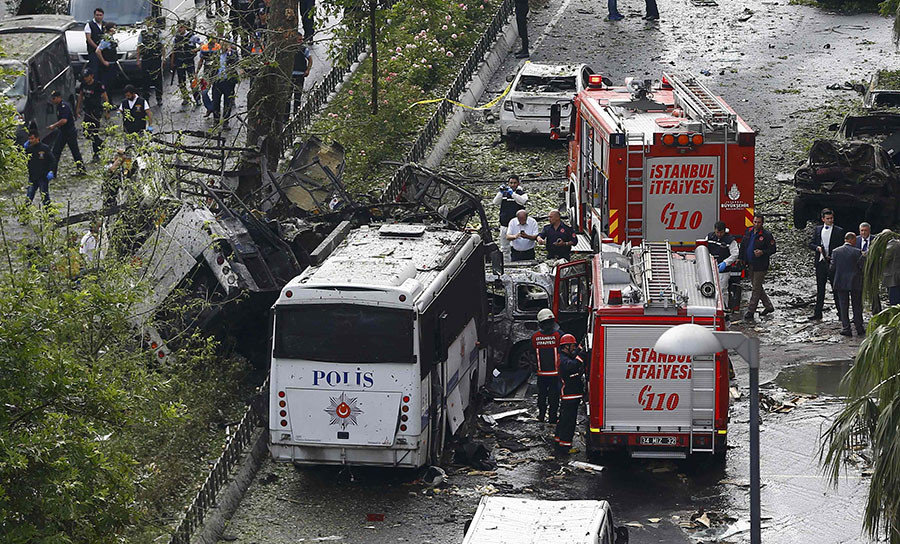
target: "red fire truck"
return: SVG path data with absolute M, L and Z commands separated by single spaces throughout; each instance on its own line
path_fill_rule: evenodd
M 724 456 L 729 408 L 729 363 L 725 352 L 710 357 L 690 357 L 659 354 L 652 349 L 662 333 L 676 324 L 694 323 L 716 330 L 724 330 L 724 305 L 713 259 L 705 245 L 699 243 L 693 251 L 673 251 L 669 242 L 645 242 L 641 245 L 615 244 L 604 238 L 597 253 L 588 260 L 570 262 L 557 266 L 553 305 L 556 316 L 570 316 L 582 311 L 586 317 L 585 346 L 589 352 L 586 446 L 590 453 L 624 449 L 633 457 L 654 458 L 684 458 L 696 452 Z
M 666 73 L 661 82 L 628 80 L 625 87 L 613 87 L 608 80 L 595 73 L 589 76 L 589 86 L 575 97 L 572 113 L 567 176 L 566 198 L 570 221 L 581 233 L 579 246 L 585 249 L 588 244 L 596 251 L 602 238 L 610 236 L 616 243 L 667 240 L 677 247 L 692 246 L 698 238 L 705 238 L 717 220 L 724 221 L 733 235 L 740 237 L 753 221 L 755 132 L 719 97 L 694 78 Z M 561 103 L 551 107 L 551 138 L 558 137 L 553 128 L 559 126 Z

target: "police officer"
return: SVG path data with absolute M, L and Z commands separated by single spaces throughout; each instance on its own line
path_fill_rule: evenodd
M 517 175 L 513 175 L 508 178 L 507 184 L 500 187 L 492 202 L 495 205 L 500 205 L 499 215 L 500 231 L 499 235 L 501 250 L 507 260 L 510 258 L 510 240 L 507 239 L 507 231 L 509 223 L 516 215 L 519 210 L 523 210 L 528 201 L 528 196 L 525 190 L 520 184 L 520 180 Z
M 143 72 L 143 87 L 142 92 L 145 97 L 149 97 L 151 87 L 155 89 L 156 104 L 161 105 L 163 98 L 163 45 L 159 30 L 160 23 L 152 19 L 146 28 L 141 32 L 137 49 L 137 65 Z
M 42 193 L 42 201 L 44 206 L 50 205 L 49 190 L 49 181 L 55 178 L 54 173 L 56 166 L 56 159 L 50 148 L 41 141 L 37 128 L 32 128 L 25 143 L 25 152 L 29 157 L 27 166 L 30 185 L 26 194 L 28 204 L 31 204 L 38 188 Z
M 585 364 L 578 352 L 577 342 L 574 336 L 570 334 L 564 334 L 559 341 L 559 379 L 561 384 L 559 420 L 555 432 L 554 439 L 559 448 L 571 448 L 576 426 L 578 409 L 585 390 L 583 377 Z
M 714 225 L 714 231 L 708 234 L 707 239 L 707 246 L 710 252 L 716 259 L 718 270 L 720 287 L 728 296 L 728 308 L 731 308 L 731 286 L 729 285 L 730 277 L 730 269 L 734 263 L 738 260 L 739 254 L 739 248 L 736 240 L 730 233 L 726 232 L 726 224 L 722 221 L 717 221 Z M 736 302 L 739 301 L 739 296 Z
M 135 87 L 129 84 L 125 88 L 125 98 L 119 106 L 119 110 L 123 116 L 123 130 L 126 135 L 131 134 L 138 134 L 143 132 L 148 129 L 152 131 L 152 114 L 149 108 L 149 103 L 143 98 L 138 95 Z
M 293 97 L 294 114 L 299 111 L 301 104 L 302 94 L 306 77 L 309 75 L 313 62 L 310 50 L 304 43 L 304 35 L 298 35 L 297 42 L 297 49 L 294 55 L 292 75 Z
M 86 41 L 86 46 L 88 62 L 83 70 L 96 73 L 99 68 L 99 61 L 96 52 L 103 35 L 103 24 L 104 10 L 98 6 L 94 11 L 94 18 L 86 23 L 84 30 Z
M 195 58 L 197 53 L 199 38 L 195 39 L 193 32 L 183 23 L 179 23 L 178 27 L 173 39 L 173 47 L 170 57 L 170 63 L 172 70 L 176 73 L 182 98 L 182 107 L 190 104 L 189 96 L 193 98 L 195 107 L 199 106 L 201 102 L 199 87 L 196 83 L 195 72 Z
M 526 58 L 530 56 L 529 49 L 529 43 L 527 29 L 527 15 L 529 11 L 529 7 L 528 0 L 515 0 L 515 13 L 518 32 L 522 42 L 522 49 L 515 54 L 515 58 Z
M 95 53 L 101 66 L 98 74 L 101 80 L 107 89 L 111 89 L 118 76 L 119 70 L 117 48 L 117 42 L 115 38 L 115 23 L 106 23 L 104 26 L 104 33 L 95 51 Z
M 64 101 L 59 91 L 55 90 L 51 94 L 51 101 L 56 107 L 57 121 L 48 127 L 49 130 L 59 130 L 53 148 L 53 154 L 57 159 L 61 158 L 61 152 L 64 145 L 68 145 L 79 175 L 86 174 L 77 139 L 77 131 L 74 112 L 68 102 Z
M 537 375 L 539 420 L 543 423 L 549 399 L 549 423 L 556 424 L 559 404 L 559 386 L 558 375 L 559 341 L 562 335 L 556 322 L 552 311 L 547 308 L 540 310 L 537 317 L 541 329 L 532 335 L 532 347 L 536 350 L 537 362 Z
M 79 117 L 82 112 L 84 113 L 84 129 L 85 135 L 92 143 L 92 162 L 96 162 L 99 158 L 99 152 L 102 142 L 100 135 L 101 116 L 109 119 L 109 112 L 105 110 L 104 104 L 108 103 L 108 95 L 105 86 L 90 72 L 85 71 L 77 102 L 75 116 Z

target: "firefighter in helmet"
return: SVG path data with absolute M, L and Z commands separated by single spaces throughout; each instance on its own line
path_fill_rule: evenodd
M 585 364 L 580 355 L 575 337 L 570 334 L 565 334 L 559 340 L 559 378 L 561 385 L 559 418 L 554 437 L 557 447 L 561 449 L 571 449 L 575 431 L 578 409 L 584 393 L 584 382 L 583 377 Z
M 546 308 L 539 311 L 537 316 L 540 329 L 532 335 L 532 345 L 535 350 L 537 358 L 537 376 L 539 421 L 545 421 L 545 415 L 549 399 L 549 422 L 554 425 L 557 421 L 559 398 L 558 363 L 559 355 L 559 341 L 562 336 L 552 311 Z

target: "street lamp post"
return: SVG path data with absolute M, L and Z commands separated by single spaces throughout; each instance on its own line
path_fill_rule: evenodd
M 737 332 L 715 331 L 699 325 L 687 323 L 672 327 L 661 335 L 654 347 L 655 351 L 662 354 L 692 356 L 713 355 L 724 350 L 735 352 L 749 364 L 750 392 L 750 498 L 751 544 L 761 544 L 760 479 L 759 452 L 759 340 Z

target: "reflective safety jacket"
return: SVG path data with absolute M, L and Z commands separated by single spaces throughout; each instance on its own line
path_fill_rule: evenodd
M 540 331 L 535 332 L 532 337 L 532 345 L 536 352 L 537 360 L 537 376 L 558 376 L 559 354 L 559 341 L 562 335 L 556 324 L 553 331 L 549 333 L 545 333 Z
M 561 383 L 560 400 L 568 400 L 581 399 L 584 393 L 584 382 L 583 378 L 584 368 L 584 363 L 580 356 L 573 357 L 561 352 L 559 356 L 559 375 Z

